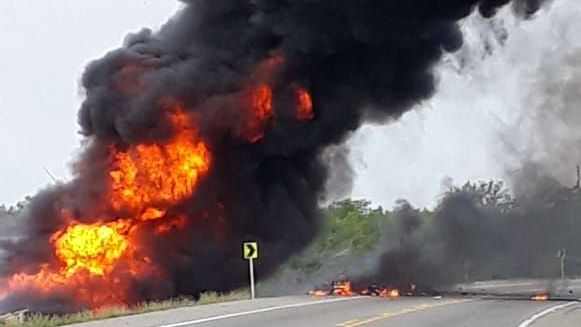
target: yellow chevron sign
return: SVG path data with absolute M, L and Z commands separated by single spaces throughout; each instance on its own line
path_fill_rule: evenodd
M 243 254 L 245 259 L 258 259 L 258 243 L 256 242 L 246 242 L 244 243 L 243 244 Z

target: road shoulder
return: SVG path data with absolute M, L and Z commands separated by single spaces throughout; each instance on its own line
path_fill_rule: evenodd
M 143 327 L 156 326 L 176 327 L 189 324 L 193 322 L 205 320 L 208 321 L 213 320 L 217 317 L 222 318 L 226 318 L 243 314 L 252 314 L 275 310 L 280 310 L 310 305 L 315 305 L 340 301 L 347 301 L 360 299 L 358 297 L 344 298 L 329 298 L 323 299 L 306 296 L 287 296 L 289 297 L 261 298 L 253 300 L 244 300 L 197 306 L 186 307 L 135 315 L 93 321 L 70 325 L 76 327 L 135 326 Z

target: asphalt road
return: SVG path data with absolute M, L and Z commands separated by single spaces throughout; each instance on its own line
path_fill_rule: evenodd
M 75 325 L 77 327 L 159 326 L 164 327 L 201 326 L 207 327 L 280 326 L 327 326 L 348 327 L 363 326 L 432 327 L 436 326 L 455 327 L 487 327 L 491 326 L 506 327 L 576 327 L 581 326 L 581 303 L 560 301 L 535 302 L 527 300 L 510 300 L 456 297 L 437 299 L 426 297 L 415 297 L 391 299 L 366 297 L 346 298 L 328 298 L 320 299 L 303 296 L 240 301 L 228 303 L 176 309 L 127 317 L 110 319 Z
M 525 279 L 511 280 L 484 281 L 454 285 L 446 290 L 459 293 L 464 292 L 474 295 L 482 294 L 511 295 L 518 295 L 527 296 L 544 293 L 550 294 L 552 298 L 557 298 L 576 299 L 581 298 L 581 279 L 568 279 L 564 280 L 556 279 L 550 280 Z

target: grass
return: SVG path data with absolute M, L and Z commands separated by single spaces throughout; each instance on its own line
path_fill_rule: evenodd
M 7 323 L 8 326 L 29 327 L 50 327 L 90 321 L 145 313 L 149 312 L 166 310 L 175 308 L 202 305 L 248 299 L 248 291 L 236 291 L 224 294 L 212 292 L 203 293 L 198 301 L 187 297 L 176 298 L 162 301 L 155 301 L 142 303 L 131 307 L 127 307 L 121 306 L 104 308 L 97 311 L 86 311 L 64 315 L 51 315 L 35 314 L 27 318 L 24 323 Z

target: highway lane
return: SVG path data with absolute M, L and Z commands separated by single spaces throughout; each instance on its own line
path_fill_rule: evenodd
M 476 300 L 422 310 L 413 310 L 409 313 L 400 314 L 389 310 L 373 317 L 355 320 L 341 325 L 343 327 L 368 326 L 382 326 L 393 327 L 397 326 L 416 327 L 440 326 L 453 327 L 487 327 L 492 326 L 505 327 L 536 327 L 539 320 L 533 318 L 539 313 L 545 311 L 556 305 L 560 305 L 564 303 L 545 302 L 543 303 L 527 301 L 481 300 Z M 562 316 L 555 319 L 550 313 L 544 316 L 549 326 L 561 326 Z M 576 327 L 581 323 L 579 319 Z
M 522 279 L 518 280 L 510 280 L 482 281 L 455 285 L 443 290 L 444 291 L 459 292 L 457 293 L 465 292 L 474 295 L 480 294 L 513 295 L 532 295 L 544 293 L 550 293 L 552 298 L 581 298 L 581 279 L 567 279 L 563 280 L 557 279 L 549 279 L 545 280 L 533 279 Z
M 577 304 L 573 304 L 554 312 L 552 312 L 536 320 L 534 323 L 530 324 L 533 327 L 577 327 L 581 326 L 581 305 Z M 529 327 L 524 325 L 518 327 Z
M 391 299 L 366 297 L 350 298 L 333 298 L 319 299 L 303 296 L 244 301 L 177 309 L 119 318 L 110 319 L 75 325 L 76 327 L 133 326 L 153 326 L 174 327 L 197 326 L 211 327 L 278 326 L 286 327 L 295 326 L 325 326 L 348 327 L 364 326 L 431 327 L 437 326 L 456 327 L 486 327 L 491 326 L 538 327 L 561 326 L 566 327 L 581 326 L 581 304 L 574 302 L 536 302 L 525 300 L 510 300 L 455 297 L 438 299 L 427 297 L 415 297 Z

